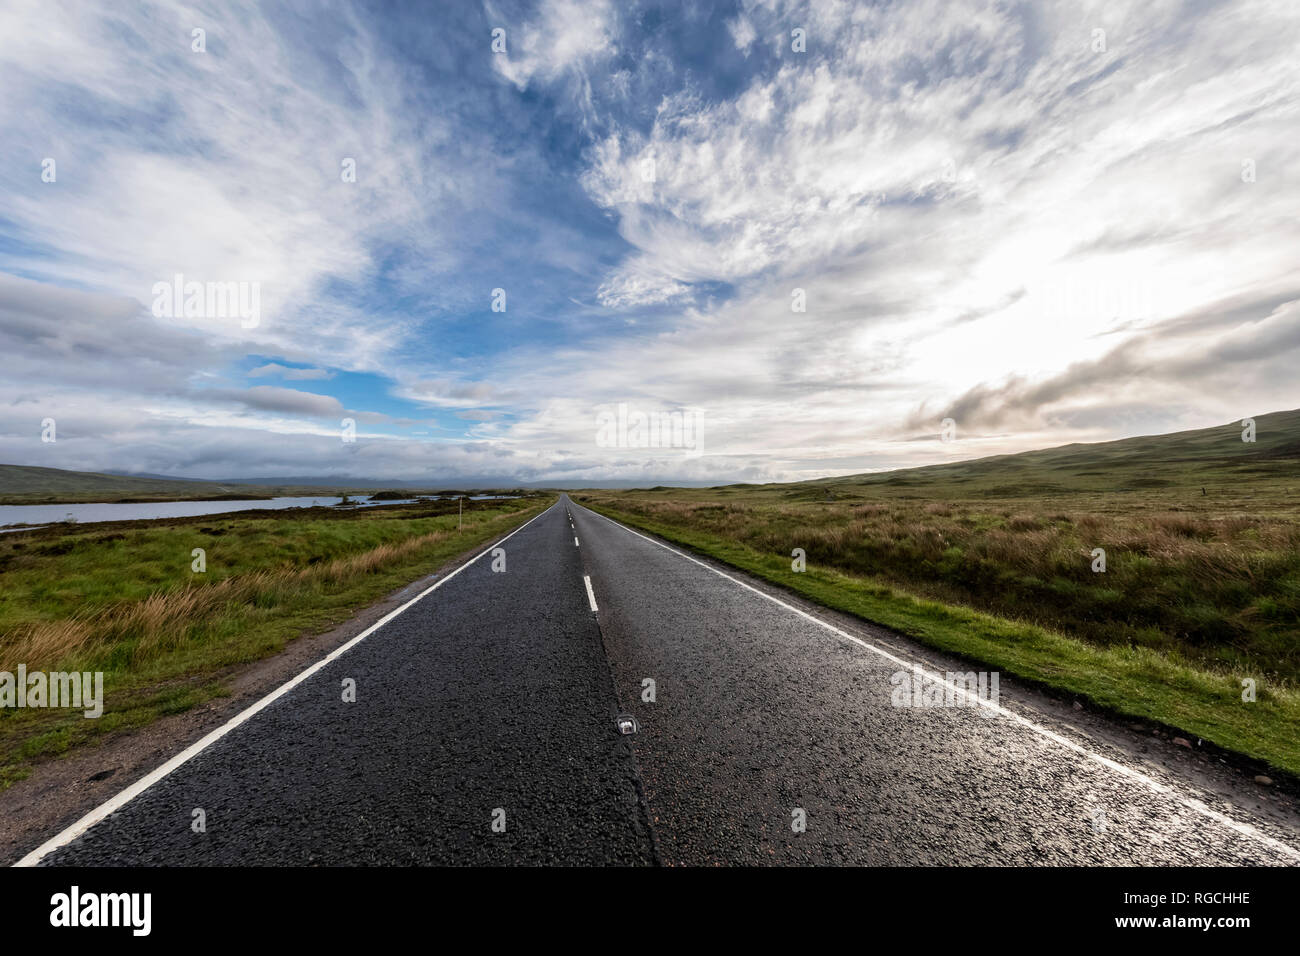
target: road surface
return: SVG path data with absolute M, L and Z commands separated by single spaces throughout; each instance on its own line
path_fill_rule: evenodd
M 169 773 L 148 778 L 112 806 L 28 855 L 28 864 L 847 864 L 892 865 L 1291 864 L 1300 863 L 1300 834 L 1199 791 L 1191 782 L 1155 773 L 1111 742 L 1072 732 L 1004 689 L 999 703 L 987 706 L 898 706 L 899 677 L 947 667 L 925 651 L 867 625 L 855 626 L 644 536 L 565 498 L 408 605 L 217 739 L 195 746 Z M 636 717 L 639 732 L 623 736 L 615 726 L 620 713 Z

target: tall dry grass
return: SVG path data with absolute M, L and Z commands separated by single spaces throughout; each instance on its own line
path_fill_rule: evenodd
M 143 600 L 113 604 L 53 621 L 35 623 L 17 627 L 0 642 L 0 670 L 14 671 L 20 662 L 30 669 L 52 669 L 70 661 L 82 664 L 108 652 L 128 650 L 125 660 L 116 660 L 118 664 L 148 660 L 173 649 L 194 638 L 234 610 L 251 607 L 271 607 L 301 595 L 306 590 L 327 590 L 363 575 L 376 573 L 409 559 L 427 547 L 451 535 L 451 531 L 435 531 L 398 542 L 381 545 L 364 552 L 303 567 L 289 565 L 232 576 L 211 584 L 194 584 L 153 593 Z

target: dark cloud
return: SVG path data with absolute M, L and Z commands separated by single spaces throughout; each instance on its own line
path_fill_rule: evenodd
M 983 383 L 971 388 L 935 415 L 921 408 L 908 419 L 909 428 L 918 428 L 950 416 L 963 428 L 989 428 L 1008 423 L 1042 422 L 1053 405 L 1075 399 L 1109 396 L 1112 401 L 1121 389 L 1137 386 L 1152 392 L 1162 384 L 1185 386 L 1202 379 L 1257 380 L 1270 375 L 1293 375 L 1294 354 L 1300 347 L 1300 299 L 1293 294 L 1289 297 L 1270 296 L 1250 304 L 1238 303 L 1218 313 L 1201 310 L 1164 322 L 1114 348 L 1096 359 L 1072 363 L 1061 373 L 1037 382 L 1015 375 L 1000 384 Z M 1197 348 L 1179 340 L 1189 332 L 1202 333 L 1207 325 L 1218 325 L 1226 334 Z M 1161 352 L 1162 346 L 1180 345 L 1171 358 Z
M 233 357 L 235 353 L 194 332 L 159 323 L 137 301 L 125 297 L 66 289 L 0 273 L 0 352 L 6 357 L 6 378 L 10 381 L 75 383 L 81 387 L 136 388 L 151 387 L 163 392 L 178 392 L 192 373 Z
M 321 417 L 342 415 L 344 408 L 339 400 L 331 396 L 272 386 L 255 386 L 244 390 L 216 389 L 198 391 L 194 393 L 195 398 L 235 402 L 256 410 Z
M 254 378 L 258 377 L 277 376 L 287 380 L 327 380 L 332 378 L 334 373 L 328 370 L 320 368 L 297 368 L 289 367 L 276 363 L 269 363 L 253 369 L 247 373 L 247 377 Z

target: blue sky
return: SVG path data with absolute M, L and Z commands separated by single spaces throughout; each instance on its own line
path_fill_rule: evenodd
M 1294 366 L 1300 343 L 1300 162 L 1297 8 L 1288 2 L 1026 3 L 581 3 L 68 5 L 18 0 L 0 10 L 0 221 L 0 461 L 22 464 L 204 476 L 344 475 L 415 479 L 784 481 L 1216 424 L 1296 404 Z M 224 314 L 157 314 L 156 284 L 185 281 L 258 288 L 257 323 Z M 618 406 L 648 415 L 692 415 L 703 438 L 689 447 L 600 442 L 597 421 Z M 40 441 L 45 418 L 57 421 L 58 441 Z M 945 417 L 955 421 L 957 441 L 938 440 Z

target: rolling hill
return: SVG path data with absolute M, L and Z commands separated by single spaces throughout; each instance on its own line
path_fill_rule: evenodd
M 1293 482 L 1300 490 L 1300 409 L 1255 415 L 1255 442 L 1243 441 L 1240 420 L 1208 428 L 1098 443 L 1077 443 L 1046 449 L 921 467 L 795 483 L 779 487 L 838 493 L 859 489 L 872 494 L 929 495 L 943 490 L 960 497 L 997 497 L 1044 496 L 1166 489 L 1198 490 L 1208 486 Z

